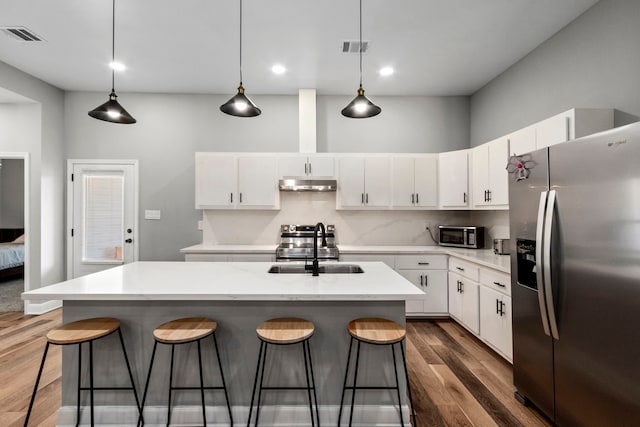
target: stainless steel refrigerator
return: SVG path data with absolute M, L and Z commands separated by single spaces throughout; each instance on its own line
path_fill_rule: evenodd
M 516 247 L 511 256 L 514 382 L 519 400 L 533 403 L 559 426 L 640 426 L 640 123 L 615 129 L 536 151 L 520 158 L 520 168 L 510 176 L 510 233 Z

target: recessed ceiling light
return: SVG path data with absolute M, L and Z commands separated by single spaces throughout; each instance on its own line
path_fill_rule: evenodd
M 118 71 L 123 71 L 127 68 L 126 67 L 124 64 L 115 61 L 110 63 L 110 67 L 115 70 Z
M 282 65 L 276 64 L 278 65 L 274 65 L 271 69 L 274 74 L 280 75 L 285 73 L 286 72 L 286 68 Z
M 389 76 L 393 74 L 394 73 L 394 69 L 391 67 L 384 67 L 380 69 L 379 74 L 382 76 Z

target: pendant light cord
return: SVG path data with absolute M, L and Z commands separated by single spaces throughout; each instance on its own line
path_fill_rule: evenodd
M 115 0 L 112 0 L 112 62 L 111 66 L 112 70 L 112 93 L 116 91 L 114 89 L 115 85 L 114 83 L 115 79 L 115 67 L 114 69 L 115 61 Z
M 239 4 L 240 10 L 240 27 L 239 48 L 239 62 L 240 82 L 240 86 L 242 86 L 243 77 L 242 72 L 242 0 L 240 0 Z
M 360 72 L 360 87 L 362 87 L 362 0 L 360 0 L 359 5 L 359 35 L 360 39 L 359 48 Z

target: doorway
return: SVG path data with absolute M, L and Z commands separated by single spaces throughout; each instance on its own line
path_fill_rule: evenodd
M 28 256 L 27 243 L 28 193 L 27 154 L 0 153 L 0 312 L 24 312 L 24 304 L 21 298 L 21 293 L 29 289 L 27 278 L 27 260 Z
M 138 160 L 68 160 L 67 217 L 68 230 L 67 247 L 67 278 L 71 279 L 138 260 Z

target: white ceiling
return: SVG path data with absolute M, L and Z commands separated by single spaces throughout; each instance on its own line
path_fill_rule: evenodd
M 364 87 L 368 95 L 471 95 L 597 2 L 590 0 L 363 0 L 363 40 L 370 40 L 370 51 L 363 57 Z M 116 0 L 116 59 L 126 64 L 127 70 L 116 73 L 116 91 L 123 92 L 234 93 L 238 82 L 239 0 Z M 248 94 L 296 94 L 299 88 L 317 88 L 319 94 L 355 94 L 358 83 L 358 54 L 342 54 L 342 40 L 358 40 L 358 0 L 244 0 L 243 62 L 244 84 Z M 0 0 L 0 26 L 24 25 L 47 41 L 43 42 L 20 42 L 0 33 L 0 60 L 64 90 L 109 91 L 111 83 L 111 0 Z M 277 77 L 269 70 L 274 63 L 284 64 L 289 71 Z M 387 65 L 395 67 L 395 75 L 382 78 L 377 71 Z

